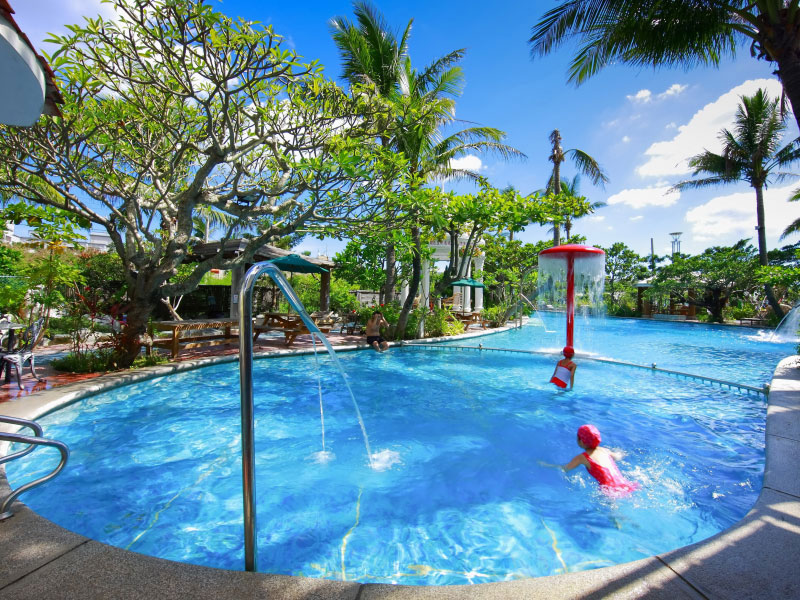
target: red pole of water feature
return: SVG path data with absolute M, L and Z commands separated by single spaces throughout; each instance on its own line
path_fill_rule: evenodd
M 574 343 L 574 266 L 575 256 L 569 253 L 566 258 L 567 262 L 567 266 L 566 315 L 566 347 L 574 350 L 573 341 Z
M 574 349 L 574 328 L 575 286 L 574 282 L 575 270 L 575 261 L 592 256 L 604 255 L 603 251 L 594 247 L 575 244 L 569 244 L 546 249 L 539 253 L 540 264 L 545 260 L 557 259 L 566 261 L 566 282 L 567 286 L 566 309 L 566 347 Z

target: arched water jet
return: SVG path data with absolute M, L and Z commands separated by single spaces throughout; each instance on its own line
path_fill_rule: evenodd
M 252 311 L 254 283 L 263 272 L 269 275 L 301 318 L 311 334 L 313 340 L 315 336 L 323 343 L 341 374 L 352 401 L 363 436 L 370 468 L 376 468 L 363 419 L 343 368 L 331 345 L 305 310 L 302 303 L 277 266 L 269 262 L 261 262 L 252 266 L 244 276 L 240 291 L 239 337 L 240 343 L 239 355 L 242 435 L 242 461 L 245 544 L 245 570 L 256 571 L 255 455 L 254 440 L 255 439 L 252 365 L 253 360 Z M 379 458 L 386 464 L 391 464 L 391 460 L 386 459 L 384 450 Z
M 784 316 L 768 340 L 780 342 L 789 341 L 795 342 L 800 341 L 800 335 L 797 334 L 800 327 L 800 303 L 798 303 Z

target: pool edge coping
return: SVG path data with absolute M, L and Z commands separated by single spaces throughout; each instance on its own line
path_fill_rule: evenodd
M 39 516 L 19 502 L 14 505 L 21 518 L 15 525 L 16 516 L 0 525 L 0 551 L 5 557 L 21 542 L 17 536 L 2 533 L 9 523 L 12 529 L 32 527 L 41 535 L 75 537 L 73 547 L 5 584 L 0 583 L 0 596 L 3 589 L 31 586 L 49 589 L 52 598 L 64 591 L 65 575 L 58 567 L 77 559 L 79 555 L 112 556 L 117 572 L 110 575 L 117 586 L 116 598 L 141 597 L 142 585 L 157 585 L 162 597 L 172 597 L 164 587 L 174 581 L 180 591 L 193 590 L 193 597 L 217 597 L 221 581 L 230 586 L 231 578 L 253 590 L 254 594 L 274 593 L 283 597 L 287 590 L 306 590 L 310 587 L 329 598 L 459 598 L 493 599 L 522 594 L 528 597 L 573 598 L 591 594 L 622 594 L 626 597 L 703 598 L 726 597 L 761 597 L 790 598 L 800 596 L 800 584 L 790 576 L 795 566 L 793 558 L 800 552 L 800 488 L 795 466 L 800 455 L 800 356 L 785 357 L 774 370 L 769 399 L 765 436 L 765 465 L 763 487 L 755 504 L 744 518 L 729 528 L 701 542 L 641 560 L 588 571 L 468 586 L 416 586 L 360 583 L 225 570 L 173 562 L 115 548 L 69 532 Z M 124 385 L 214 364 L 238 361 L 236 354 L 161 365 L 119 375 L 103 376 L 34 394 L 21 400 L 4 403 L 4 412 L 14 404 L 16 416 L 36 418 L 87 396 Z M 79 580 L 90 578 L 93 568 L 90 560 L 80 572 L 68 575 Z M 268 357 L 308 354 L 313 350 L 271 352 Z M 442 338 L 451 341 L 460 337 L 475 337 L 498 332 L 494 330 Z M 336 347 L 344 351 L 368 349 L 364 344 Z M 158 584 L 159 578 L 142 574 L 168 572 L 168 579 Z M 8 490 L 4 469 L 0 474 L 2 489 Z M 197 589 L 197 581 L 207 581 L 208 588 Z M 52 570 L 58 577 L 44 576 Z

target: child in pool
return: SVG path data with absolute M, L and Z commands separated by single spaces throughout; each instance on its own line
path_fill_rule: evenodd
M 574 355 L 574 349 L 570 346 L 565 346 L 562 351 L 564 358 L 558 362 L 551 378 L 550 382 L 561 388 L 566 388 L 568 383 L 570 391 L 573 386 L 575 373 L 577 366 L 571 359 Z
M 638 483 L 627 480 L 621 473 L 616 465 L 615 458 L 620 459 L 621 455 L 600 446 L 601 436 L 597 428 L 593 425 L 586 424 L 579 428 L 577 434 L 577 444 L 586 451 L 577 455 L 568 463 L 562 467 L 565 471 L 569 471 L 581 465 L 585 466 L 587 470 L 599 483 L 603 492 L 608 495 L 617 497 L 626 496 L 640 487 Z

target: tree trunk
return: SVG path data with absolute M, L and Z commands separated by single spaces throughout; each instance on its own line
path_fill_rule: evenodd
M 396 282 L 396 249 L 395 244 L 391 243 L 387 246 L 385 258 L 386 262 L 385 271 L 386 276 L 384 285 L 381 291 L 382 299 L 384 303 L 390 303 L 395 299 L 394 290 Z
M 759 259 L 760 266 L 768 266 L 767 246 L 765 231 L 765 218 L 763 194 L 763 189 L 761 185 L 755 186 L 756 196 L 757 223 Z M 765 284 L 765 291 L 767 299 L 774 313 L 778 320 L 783 319 L 784 313 L 778 301 L 770 284 Z
M 550 158 L 554 165 L 553 170 L 553 193 L 556 195 L 560 194 L 561 189 L 560 178 L 560 165 L 564 158 L 563 150 L 560 145 L 561 137 L 558 130 L 554 130 L 551 134 L 551 140 L 553 144 L 552 154 Z M 553 227 L 553 234 L 554 246 L 560 246 L 560 225 L 554 222 Z
M 727 296 L 723 295 L 721 290 L 715 289 L 708 289 L 704 295 L 703 303 L 700 305 L 706 308 L 711 312 L 711 321 L 721 323 L 724 321 L 723 314 L 723 310 L 727 303 Z
M 778 69 L 775 73 L 779 78 L 782 84 L 784 92 L 790 103 L 797 123 L 800 128 L 800 37 L 795 26 L 791 26 L 780 30 L 789 34 L 791 39 L 786 39 L 779 42 L 780 47 L 776 55 L 772 57 L 778 65 Z M 773 33 L 779 30 L 771 29 Z
M 421 278 L 422 263 L 421 258 L 421 241 L 420 228 L 416 226 L 411 227 L 412 241 L 412 274 L 408 294 L 404 303 L 396 324 L 394 334 L 394 339 L 404 339 L 405 335 L 405 331 L 409 315 L 413 307 L 413 303 L 419 289 Z
M 141 337 L 147 332 L 147 328 L 150 317 L 158 301 L 154 294 L 141 293 L 136 295 L 128 305 L 125 321 L 115 349 L 117 356 L 117 367 L 122 368 L 129 368 L 140 354 L 141 350 Z

